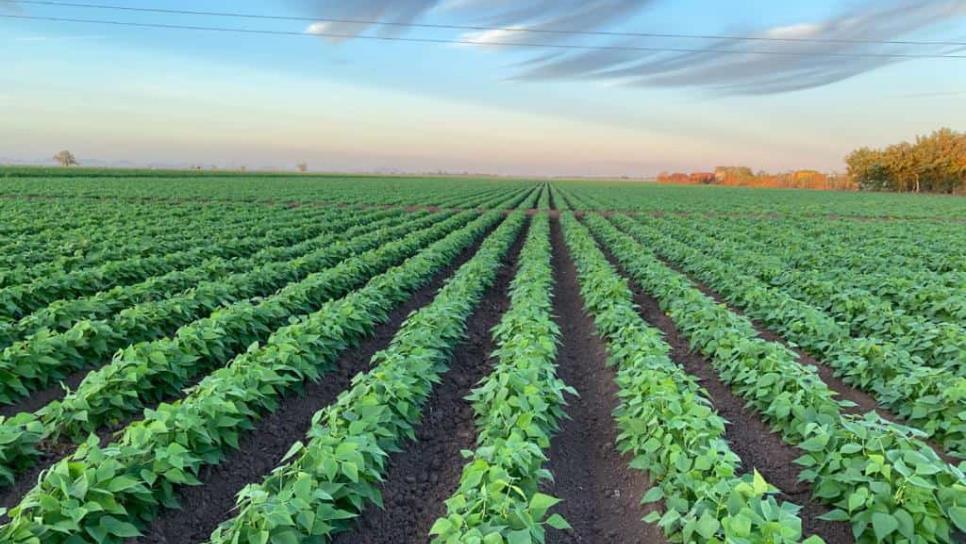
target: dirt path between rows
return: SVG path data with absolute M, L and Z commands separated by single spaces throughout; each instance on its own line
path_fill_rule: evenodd
M 45 441 L 38 445 L 39 454 L 31 467 L 18 475 L 14 484 L 0 490 L 0 508 L 10 508 L 20 502 L 25 493 L 35 486 L 40 475 L 60 460 L 74 453 L 79 446 L 68 439 L 63 439 L 57 442 Z M 122 420 L 110 425 L 102 425 L 95 432 L 100 438 L 102 447 L 107 446 L 118 432 L 122 431 L 132 422 L 142 418 L 141 412 L 126 415 Z M 218 364 L 207 371 L 193 376 L 174 395 L 166 395 L 161 402 L 173 402 L 184 397 L 184 391 L 199 383 L 209 373 L 226 365 Z M 35 393 L 21 402 L 41 402 L 48 399 L 53 401 L 64 397 L 64 390 L 58 391 L 56 386 Z M 89 373 L 104 366 L 77 370 L 68 378 L 74 387 L 78 386 Z M 459 258 L 467 261 L 472 254 L 464 253 Z M 147 409 L 153 409 L 160 403 L 154 402 L 148 404 Z M 271 335 L 263 337 L 262 343 L 266 342 Z M 177 332 L 178 328 L 174 328 L 169 338 Z M 277 327 L 283 326 L 287 323 L 276 323 Z M 0 522 L 5 521 L 4 517 L 0 515 Z M 346 258 L 358 257 L 358 253 Z M 314 313 L 314 309 L 306 312 L 306 314 Z M 335 300 L 342 297 L 329 297 Z M 233 357 L 224 364 L 229 364 Z M 487 234 L 495 230 L 491 228 Z M 239 351 L 236 356 L 243 352 Z
M 385 509 L 369 506 L 358 521 L 357 529 L 335 536 L 333 544 L 394 544 L 427 542 L 430 529 L 437 519 L 446 513 L 444 502 L 456 491 L 465 462 L 461 450 L 474 449 L 477 436 L 472 405 L 465 399 L 493 367 L 490 356 L 494 349 L 491 331 L 510 307 L 508 288 L 516 272 L 516 263 L 525 239 L 525 232 L 521 232 L 498 273 L 495 281 L 467 323 L 465 339 L 456 348 L 440 384 L 436 386 L 423 410 L 423 418 L 416 430 L 416 442 L 403 445 L 403 451 L 391 456 L 385 482 L 381 487 Z
M 75 391 L 83 380 L 92 370 L 96 370 L 100 366 L 90 366 L 73 372 L 54 385 L 35 391 L 11 404 L 0 406 L 0 416 L 9 418 L 23 412 L 33 412 L 56 400 L 62 400 L 66 395 L 65 387 Z M 109 362 L 109 357 L 103 358 Z
M 831 522 L 817 519 L 830 510 L 825 505 L 812 498 L 812 489 L 808 483 L 799 481 L 800 468 L 793 461 L 805 453 L 785 443 L 779 434 L 772 432 L 767 424 L 754 412 L 745 406 L 746 402 L 734 394 L 728 385 L 721 380 L 708 360 L 690 349 L 689 343 L 671 319 L 661 309 L 657 300 L 642 290 L 639 285 L 618 263 L 615 257 L 605 250 L 609 261 L 630 281 L 640 313 L 647 322 L 660 330 L 672 348 L 671 359 L 683 367 L 687 372 L 696 377 L 707 391 L 714 408 L 726 421 L 726 438 L 731 448 L 742 460 L 742 472 L 758 470 L 766 480 L 780 490 L 779 498 L 802 506 L 800 514 L 805 535 L 819 535 L 829 544 L 854 543 L 849 525 L 842 522 Z
M 304 439 L 314 413 L 335 401 L 339 393 L 347 389 L 353 376 L 368 369 L 372 355 L 387 346 L 402 323 L 410 313 L 430 303 L 445 280 L 476 253 L 479 247 L 479 242 L 460 255 L 451 265 L 441 269 L 427 285 L 420 289 L 405 303 L 391 312 L 388 321 L 376 327 L 373 335 L 358 346 L 345 352 L 334 365 L 334 370 L 323 376 L 320 382 L 307 385 L 302 394 L 283 399 L 278 409 L 257 424 L 253 431 L 245 434 L 240 441 L 240 448 L 226 457 L 220 464 L 205 468 L 201 475 L 202 486 L 185 488 L 178 494 L 183 509 L 165 511 L 153 523 L 144 537 L 136 541 L 143 543 L 184 543 L 205 541 L 218 524 L 230 518 L 236 495 L 246 484 L 259 481 L 280 463 L 281 459 L 295 441 Z
M 575 267 L 565 245 L 559 220 L 554 219 L 551 224 L 555 278 L 554 314 L 561 328 L 563 343 L 557 356 L 558 374 L 567 384 L 577 389 L 580 398 L 571 398 L 566 410 L 569 419 L 563 421 L 560 431 L 551 441 L 548 467 L 554 476 L 554 482 L 547 482 L 545 492 L 564 500 L 555 510 L 565 517 L 574 528 L 572 532 L 548 531 L 547 544 L 652 543 L 665 541 L 660 529 L 641 520 L 649 511 L 638 503 L 650 485 L 645 473 L 629 468 L 630 457 L 619 455 L 614 444 L 618 432 L 611 412 L 618 404 L 613 370 L 607 367 L 605 346 L 597 334 L 592 320 L 584 311 Z
M 702 293 L 716 302 L 725 306 L 732 312 L 749 320 L 760 337 L 765 340 L 781 344 L 797 355 L 799 363 L 815 367 L 823 381 L 841 398 L 856 403 L 855 407 L 845 409 L 845 413 L 859 413 L 874 411 L 886 419 L 895 420 L 896 417 L 878 405 L 874 398 L 867 394 L 846 384 L 834 376 L 834 371 L 799 348 L 793 346 L 783 337 L 745 314 L 720 294 L 702 281 L 663 256 L 655 254 L 656 258 L 660 260 L 664 265 L 688 279 Z
M 820 378 L 836 395 L 838 399 L 852 402 L 854 406 L 843 407 L 842 413 L 860 415 L 870 412 L 874 412 L 885 420 L 904 425 L 903 419 L 888 409 L 880 405 L 872 395 L 850 385 L 835 375 L 835 370 L 801 348 L 790 344 L 788 340 L 762 323 L 748 316 L 713 289 L 663 256 L 654 255 L 669 268 L 685 276 L 699 290 L 708 297 L 725 306 L 732 312 L 749 320 L 760 338 L 772 342 L 779 343 L 794 353 L 799 364 L 814 367 Z M 942 460 L 954 466 L 958 465 L 958 461 L 933 440 L 924 440 Z

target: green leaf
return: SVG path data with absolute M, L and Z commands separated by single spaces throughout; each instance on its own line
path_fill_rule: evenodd
M 763 495 L 768 492 L 769 486 L 762 475 L 756 470 L 754 470 L 753 483 L 753 489 L 754 493 L 758 496 Z
M 100 525 L 111 534 L 123 538 L 133 538 L 141 535 L 140 531 L 133 525 L 127 522 L 121 521 L 111 516 L 105 516 L 100 519 Z
M 530 508 L 532 511 L 535 518 L 542 518 L 549 508 L 559 503 L 560 499 L 541 493 L 536 493 L 532 498 L 530 502 Z
M 355 483 L 359 481 L 358 467 L 355 463 L 349 462 L 344 462 L 341 466 L 342 471 L 345 476 Z
M 430 530 L 429 535 L 442 535 L 447 533 L 453 529 L 452 523 L 446 518 L 439 518 L 434 524 Z
M 835 509 L 825 514 L 818 516 L 819 519 L 827 521 L 848 521 L 850 518 L 849 514 L 845 511 L 840 509 Z
M 504 540 L 502 536 L 499 532 L 494 532 L 487 535 L 483 538 L 483 544 L 504 544 Z
M 524 529 L 510 532 L 507 538 L 508 544 L 532 544 L 532 540 L 531 535 L 529 530 Z
M 546 523 L 552 527 L 559 530 L 569 530 L 573 527 L 559 514 L 555 513 L 548 518 Z
M 966 507 L 954 506 L 948 509 L 949 516 L 953 522 L 960 531 L 966 532 Z
M 839 451 L 844 454 L 853 454 L 862 451 L 863 447 L 859 444 L 853 443 L 849 443 L 841 447 Z
M 663 490 L 659 487 L 656 486 L 649 489 L 645 494 L 641 500 L 641 504 L 647 504 L 659 501 L 663 498 Z
M 899 523 L 892 515 L 884 513 L 878 512 L 872 515 L 872 522 L 873 528 L 876 538 L 880 541 L 884 540 L 889 535 L 899 528 Z
M 301 540 L 298 535 L 293 531 L 289 530 L 274 535 L 271 540 L 272 544 L 300 544 Z
M 709 512 L 705 512 L 696 524 L 696 529 L 699 534 L 706 539 L 711 539 L 717 532 L 720 527 L 720 522 Z

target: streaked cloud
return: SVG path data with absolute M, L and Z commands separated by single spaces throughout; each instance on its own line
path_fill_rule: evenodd
M 531 80 L 581 78 L 615 80 L 634 86 L 677 87 L 694 87 L 724 94 L 767 94 L 793 91 L 831 84 L 905 59 L 878 55 L 949 53 L 956 49 L 939 47 L 915 48 L 898 44 L 873 44 L 866 41 L 895 41 L 915 31 L 966 15 L 966 4 L 959 0 L 903 0 L 869 3 L 862 9 L 857 9 L 820 22 L 808 22 L 759 30 L 743 35 L 775 39 L 816 41 L 765 41 L 726 39 L 712 40 L 690 51 L 644 52 L 601 50 L 559 55 L 523 67 L 518 78 Z M 627 47 L 651 47 L 657 49 L 667 45 L 667 41 L 635 40 L 618 44 Z
M 648 0 L 359 0 L 349 3 L 326 0 L 306 0 L 329 18 L 359 19 L 397 23 L 412 22 L 434 11 L 465 20 L 468 25 L 492 26 L 495 29 L 463 34 L 459 38 L 499 48 L 519 43 L 574 43 L 605 47 L 601 49 L 555 51 L 551 48 L 517 67 L 516 80 L 591 79 L 630 86 L 678 88 L 694 88 L 718 94 L 772 94 L 824 86 L 908 59 L 888 55 L 946 54 L 960 51 L 955 48 L 873 43 L 867 41 L 895 41 L 917 31 L 966 16 L 966 3 L 962 0 L 868 0 L 857 7 L 822 21 L 808 21 L 742 32 L 742 36 L 764 38 L 768 40 L 720 39 L 679 39 L 627 37 L 619 41 L 602 36 L 547 32 L 558 30 L 590 31 L 608 29 L 636 14 L 652 3 Z M 379 25 L 344 23 L 316 23 L 306 31 L 314 33 L 331 32 L 357 35 Z M 378 27 L 379 32 L 402 33 L 407 27 Z M 523 28 L 537 32 L 520 32 Z
M 463 39 L 474 41 L 508 43 L 532 42 L 538 40 L 542 43 L 552 43 L 569 42 L 582 39 L 579 35 L 560 33 L 548 33 L 548 31 L 568 30 L 587 31 L 601 29 L 627 18 L 641 11 L 652 2 L 648 0 L 535 0 L 520 2 L 491 2 L 483 0 L 462 3 L 464 9 L 488 26 L 505 27 L 502 29 L 464 34 Z M 512 5 L 501 10 L 500 5 Z M 520 32 L 524 27 L 530 32 Z
M 563 29 L 583 31 L 602 27 L 634 14 L 650 4 L 651 0 L 389 0 L 356 0 L 350 3 L 336 0 L 303 0 L 308 14 L 324 14 L 325 19 L 335 19 L 382 22 L 390 25 L 348 22 L 332 22 L 320 21 L 309 26 L 305 32 L 316 34 L 329 33 L 355 35 L 374 29 L 381 34 L 398 35 L 406 28 L 393 25 L 410 23 L 432 12 L 454 14 L 472 24 L 501 27 L 491 31 L 467 33 L 461 39 L 477 41 L 508 43 L 532 41 L 536 33 L 513 31 L 524 27 L 532 31 Z M 541 42 L 571 41 L 575 36 L 564 34 L 540 34 Z
M 310 16 L 316 16 L 332 19 L 375 21 L 390 23 L 410 23 L 437 6 L 440 0 L 353 0 L 349 2 L 334 0 L 304 0 L 302 3 Z M 310 25 L 305 32 L 314 34 L 331 33 L 342 35 L 354 36 L 376 27 L 381 35 L 395 35 L 401 33 L 404 29 L 400 27 L 344 22 L 330 22 L 320 21 Z

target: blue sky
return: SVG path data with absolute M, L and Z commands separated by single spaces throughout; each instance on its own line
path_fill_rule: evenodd
M 650 175 L 663 170 L 698 170 L 721 164 L 745 164 L 757 169 L 842 168 L 842 157 L 857 145 L 884 145 L 944 126 L 966 129 L 966 58 L 884 59 L 881 54 L 966 54 L 954 46 L 726 41 L 694 39 L 503 33 L 396 27 L 396 36 L 480 41 L 521 39 L 537 43 L 631 47 L 639 50 L 578 50 L 416 43 L 167 30 L 0 18 L 0 160 L 36 161 L 66 147 L 90 163 L 288 167 L 304 159 L 316 170 L 365 171 L 465 171 L 523 175 Z M 514 27 L 832 39 L 966 41 L 966 3 L 947 0 L 813 1 L 809 2 L 665 0 L 357 0 L 351 3 L 324 0 L 256 1 L 131 0 L 118 5 L 315 17 Z M 152 14 L 23 4 L 0 13 L 154 23 L 380 35 L 386 29 L 318 23 Z M 811 56 L 755 55 L 748 51 L 809 52 Z M 647 53 L 639 48 L 669 48 L 702 52 Z M 737 49 L 747 54 L 717 54 L 720 49 Z

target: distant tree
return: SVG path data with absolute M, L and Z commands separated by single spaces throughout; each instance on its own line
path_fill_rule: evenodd
M 308 167 L 307 163 L 303 161 L 304 162 L 299 162 L 296 166 L 297 170 L 302 173 L 308 172 L 307 171 Z
M 59 152 L 53 156 L 53 160 L 59 164 L 64 167 L 68 167 L 76 165 L 80 165 L 76 158 L 69 150 L 64 150 Z
M 863 190 L 879 191 L 886 190 L 897 190 L 893 183 L 884 152 L 867 148 L 859 148 L 846 157 L 846 161 L 848 169 L 848 174 L 859 186 Z
M 880 149 L 860 148 L 846 157 L 850 177 L 865 190 L 875 190 L 952 193 L 966 191 L 966 134 L 945 128 L 934 132 L 930 135 L 917 137 L 915 143 L 903 142 Z
M 918 137 L 916 143 L 917 157 L 920 162 L 920 174 L 922 178 L 925 191 L 950 193 L 957 189 L 966 189 L 966 134 L 956 132 L 947 128 L 943 128 L 926 137 Z
M 755 179 L 755 175 L 751 168 L 744 166 L 719 166 L 715 168 L 714 174 L 717 183 L 727 185 L 751 185 Z

